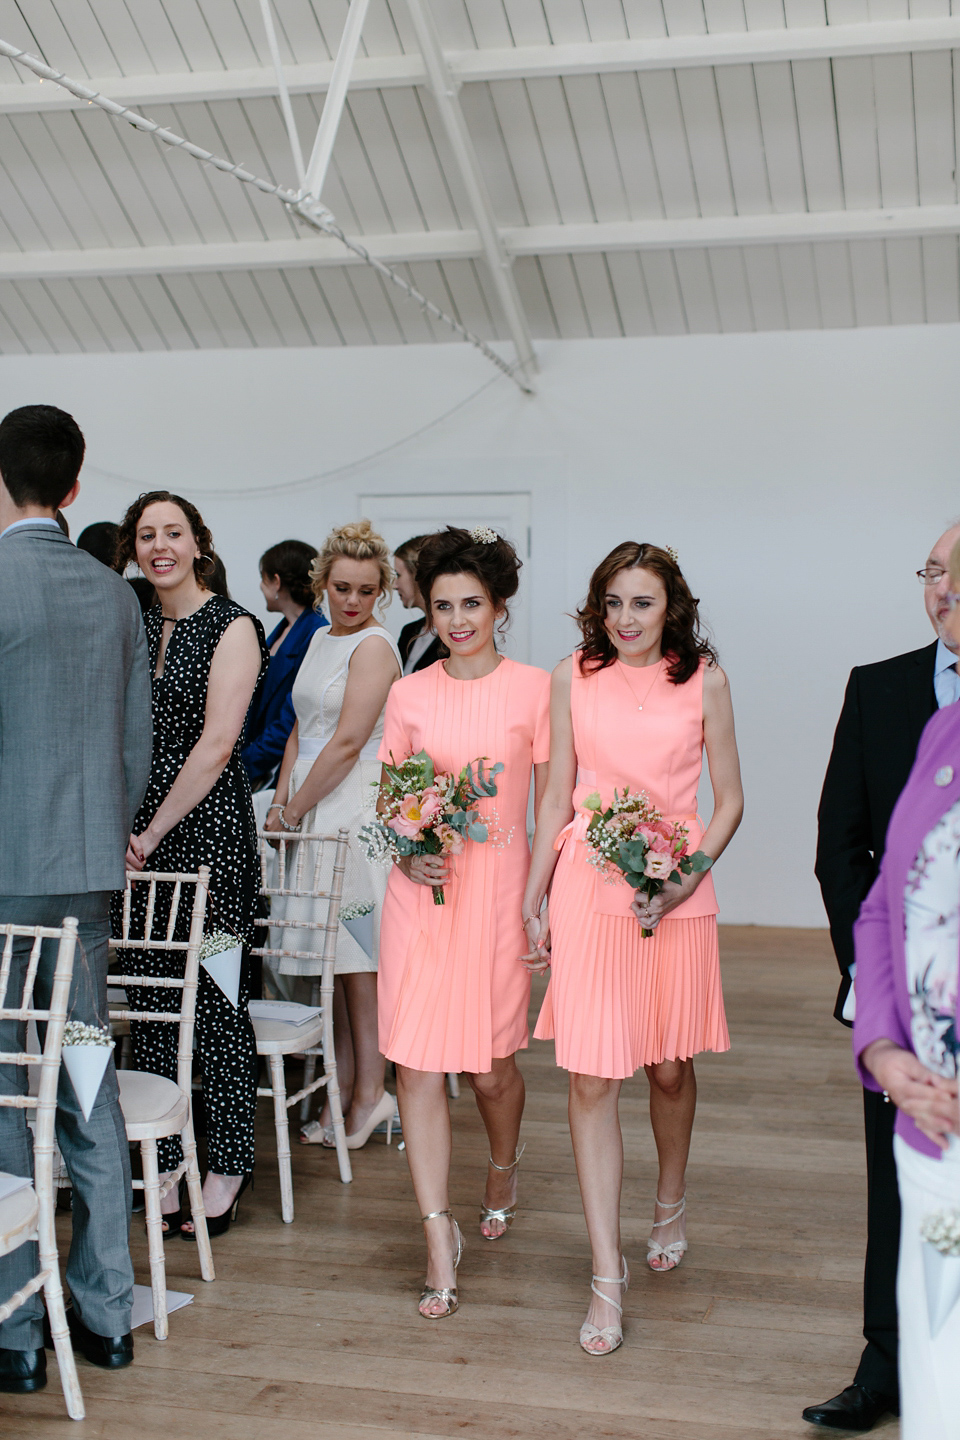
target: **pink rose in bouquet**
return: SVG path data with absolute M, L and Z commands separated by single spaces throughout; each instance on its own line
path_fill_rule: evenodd
M 401 801 L 397 813 L 388 820 L 388 825 L 397 833 L 413 840 L 421 840 L 425 829 L 429 828 L 431 822 L 442 810 L 442 803 L 438 794 L 434 791 L 428 789 L 420 796 L 413 794 L 406 794 Z
M 624 879 L 634 890 L 651 898 L 661 892 L 667 883 L 681 884 L 683 875 L 706 872 L 712 864 L 712 859 L 700 850 L 691 855 L 688 848 L 688 831 L 684 825 L 668 821 L 652 804 L 645 792 L 632 793 L 627 786 L 622 793 L 615 791 L 612 804 L 604 809 L 599 793 L 588 796 L 583 807 L 593 813 L 585 837 L 589 862 L 610 881 Z M 653 931 L 643 927 L 641 935 L 649 939 Z

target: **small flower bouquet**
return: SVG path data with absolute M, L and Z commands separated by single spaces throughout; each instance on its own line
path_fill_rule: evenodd
M 603 810 L 600 794 L 595 792 L 584 801 L 584 809 L 593 812 L 585 837 L 589 862 L 611 882 L 623 878 L 629 886 L 651 898 L 661 892 L 667 882 L 680 884 L 682 875 L 706 872 L 714 862 L 703 851 L 688 852 L 689 832 L 685 826 L 665 820 L 644 791 L 632 793 L 627 786 L 622 793 L 615 790 L 612 804 Z M 653 932 L 645 927 L 641 932 L 643 938 L 649 938 Z
M 385 767 L 385 780 L 381 787 L 382 815 L 359 831 L 358 840 L 367 858 L 384 864 L 410 856 L 460 854 L 468 838 L 481 844 L 489 839 L 490 827 L 475 807 L 480 801 L 497 795 L 496 776 L 505 769 L 501 761 L 484 770 L 484 756 L 467 764 L 457 776 L 437 773 L 431 757 L 423 750 L 398 764 L 391 753 L 391 764 Z M 443 887 L 433 886 L 434 904 L 445 904 Z
M 85 1120 L 88 1120 L 101 1085 L 102 1079 L 115 1043 L 106 1027 L 68 1020 L 64 1028 L 62 1058 Z
M 373 958 L 374 944 L 373 926 L 375 905 L 372 901 L 356 901 L 345 906 L 340 910 L 339 917 L 340 921 L 369 958 Z
M 960 1301 L 960 1208 L 929 1213 L 921 1222 L 920 1233 L 925 1243 L 922 1247 L 924 1281 L 931 1338 L 936 1337 Z
M 236 1009 L 238 1002 L 242 955 L 242 944 L 235 934 L 224 931 L 215 931 L 203 937 L 199 950 L 199 960 L 210 976 Z

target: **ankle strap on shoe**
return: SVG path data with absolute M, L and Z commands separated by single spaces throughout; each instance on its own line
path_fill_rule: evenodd
M 448 1217 L 452 1217 L 452 1213 L 449 1209 L 445 1209 L 436 1212 L 432 1212 L 426 1215 L 421 1216 L 421 1223 L 435 1218 Z
M 676 1210 L 676 1214 L 665 1220 L 653 1222 L 652 1228 L 660 1228 L 673 1223 L 681 1217 L 685 1212 L 685 1194 L 676 1202 L 664 1202 L 660 1200 L 659 1196 L 656 1196 L 656 1204 L 664 1208 Z
M 516 1154 L 514 1161 L 508 1165 L 502 1166 L 493 1161 L 492 1157 L 488 1157 L 488 1162 L 491 1167 L 500 1172 L 508 1172 L 514 1169 L 519 1163 L 520 1159 L 526 1148 L 525 1143 Z
M 619 1277 L 607 1277 L 596 1275 L 592 1276 L 591 1287 L 592 1293 L 615 1308 L 621 1317 L 623 1313 L 623 1308 L 619 1301 L 605 1295 L 597 1289 L 597 1284 L 614 1284 L 626 1286 L 628 1282 L 627 1268 L 625 1259 L 623 1259 L 623 1274 Z

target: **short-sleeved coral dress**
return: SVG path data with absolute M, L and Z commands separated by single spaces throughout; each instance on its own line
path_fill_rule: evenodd
M 478 680 L 462 681 L 448 676 L 442 661 L 395 682 L 388 697 L 380 759 L 400 761 L 424 748 L 441 771 L 455 773 L 481 755 L 506 767 L 497 778 L 498 795 L 479 804 L 482 815 L 495 814 L 500 837 L 481 844 L 470 842 L 454 861 L 454 876 L 445 888 L 445 904 L 435 906 L 431 888 L 413 883 L 395 867 L 390 874 L 381 922 L 378 997 L 380 1048 L 388 1058 L 415 1070 L 487 1073 L 493 1061 L 527 1046 L 530 976 L 518 959 L 525 948 L 520 907 L 530 862 L 526 820 L 533 765 L 549 759 L 549 676 L 544 670 L 502 658 L 496 670 Z
M 689 850 L 696 850 L 704 830 L 697 812 L 697 792 L 702 767 L 704 662 L 686 684 L 673 685 L 664 664 L 645 695 L 635 687 L 645 671 L 632 669 L 624 676 L 620 662 L 584 676 L 575 651 L 572 670 L 571 709 L 578 773 L 574 796 L 575 818 L 556 841 L 560 854 L 550 892 L 552 948 L 551 980 L 535 1030 L 535 1039 L 555 1039 L 557 1063 L 570 1071 L 608 1078 L 627 1078 L 643 1065 L 730 1048 L 720 979 L 715 890 L 708 872 L 692 896 L 666 916 L 647 940 L 629 908 L 635 894 L 622 879 L 610 884 L 588 862 L 584 838 L 592 814 L 581 807 L 590 793 L 599 791 L 604 808 L 612 801 L 614 789 L 644 790 L 667 819 L 689 826 Z

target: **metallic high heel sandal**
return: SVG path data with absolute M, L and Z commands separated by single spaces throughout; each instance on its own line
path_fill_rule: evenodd
M 485 1240 L 494 1241 L 502 1238 L 512 1224 L 517 1212 L 517 1206 L 495 1208 L 487 1207 L 481 1199 L 480 1217 L 481 1235 Z M 488 1156 L 488 1162 L 495 1170 L 505 1173 L 516 1168 L 525 1149 L 525 1144 L 517 1153 L 514 1161 L 509 1166 L 500 1166 Z M 485 1235 L 482 1228 L 484 1221 L 498 1220 L 504 1224 L 504 1228 L 499 1235 Z
M 589 1322 L 584 1322 L 580 1330 L 579 1341 L 582 1349 L 589 1355 L 601 1356 L 610 1355 L 623 1344 L 622 1326 L 618 1324 L 600 1328 Z M 622 1318 L 623 1308 L 619 1302 L 603 1294 L 597 1287 L 598 1283 L 623 1285 L 625 1295 L 629 1282 L 629 1274 L 625 1258 L 622 1257 L 623 1272 L 622 1276 L 612 1278 L 593 1275 L 591 1283 L 592 1293 L 613 1307 Z M 589 1348 L 588 1342 L 599 1340 L 603 1341 L 607 1348 L 599 1350 Z
M 459 1304 L 457 1286 L 440 1288 L 424 1287 L 417 1305 L 422 1318 L 431 1319 L 446 1318 L 457 1311 Z M 458 1269 L 464 1248 L 463 1237 L 450 1209 L 429 1213 L 420 1218 L 423 1223 L 434 1218 L 447 1217 L 452 1221 L 457 1241 L 457 1251 L 454 1261 L 454 1271 Z M 424 1313 L 423 1304 L 434 1299 L 442 1301 L 448 1308 L 437 1315 Z
M 679 1266 L 688 1247 L 686 1237 L 663 1246 L 654 1238 L 648 1240 L 647 1264 L 654 1273 L 666 1273 Z M 655 1221 L 652 1228 L 656 1229 L 671 1224 L 685 1214 L 685 1192 L 678 1202 L 663 1203 L 657 1194 L 656 1203 L 663 1209 L 677 1210 L 676 1214 L 666 1220 Z M 660 1266 L 652 1265 L 653 1260 L 663 1260 L 670 1263 Z

